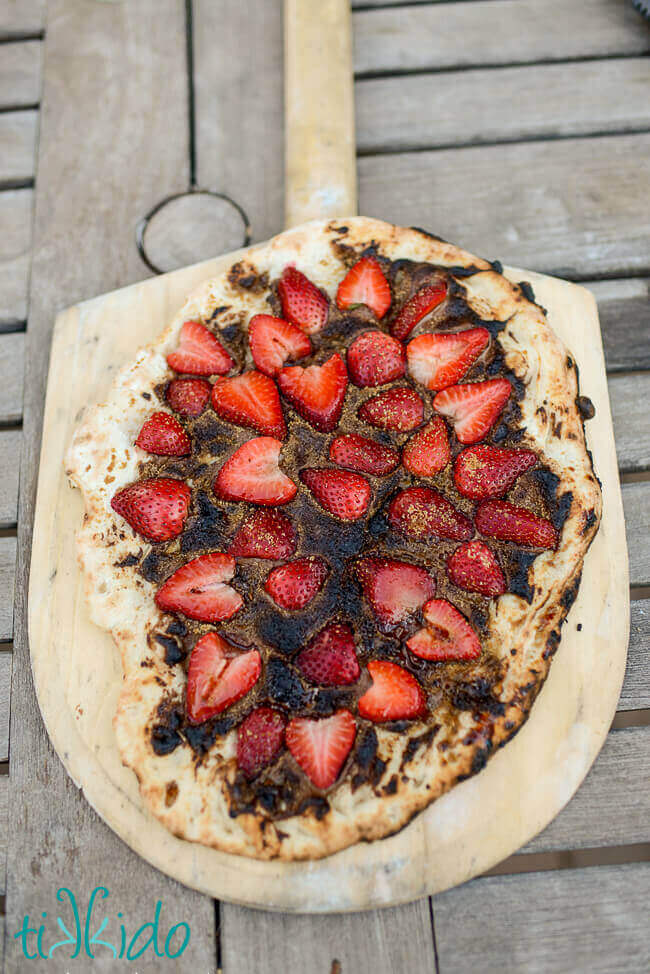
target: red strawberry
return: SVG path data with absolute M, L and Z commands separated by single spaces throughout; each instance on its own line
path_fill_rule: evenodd
M 235 365 L 233 359 L 209 330 L 198 321 L 186 321 L 183 325 L 180 332 L 180 341 L 178 349 L 167 356 L 168 365 L 177 372 L 195 375 L 224 375 Z
M 390 503 L 387 511 L 390 527 L 402 534 L 420 541 L 425 541 L 435 538 L 443 538 L 455 540 L 465 540 L 471 538 L 474 533 L 472 522 L 452 505 L 444 496 L 434 489 L 426 487 L 411 487 L 399 492 Z
M 176 412 L 185 417 L 196 417 L 202 413 L 210 397 L 211 387 L 210 383 L 202 379 L 190 379 L 175 379 L 170 382 L 166 391 L 166 399 L 170 407 Z
M 341 356 L 336 352 L 324 364 L 309 366 L 305 368 L 298 366 L 283 368 L 278 377 L 278 384 L 283 395 L 302 417 L 318 430 L 326 432 L 333 430 L 338 423 L 343 406 L 348 380 L 346 368 Z
M 414 429 L 422 423 L 424 416 L 424 407 L 420 396 L 413 390 L 407 387 L 394 387 L 366 401 L 358 410 L 358 417 L 377 428 L 401 432 Z
M 309 338 L 299 327 L 282 319 L 264 314 L 258 314 L 251 319 L 248 330 L 249 342 L 253 359 L 258 370 L 274 378 L 287 361 L 294 361 L 310 354 L 312 347 Z
M 356 655 L 352 628 L 346 623 L 330 623 L 317 634 L 299 654 L 296 660 L 296 664 L 306 678 L 313 683 L 326 686 L 336 686 L 354 683 L 359 678 L 360 670 Z
M 373 681 L 372 687 L 358 700 L 359 715 L 374 722 L 380 722 L 416 718 L 424 716 L 427 711 L 426 697 L 424 691 L 414 677 L 402 667 L 392 662 L 381 660 L 373 660 L 368 663 L 368 670 Z
M 264 588 L 274 601 L 282 608 L 289 610 L 303 609 L 316 595 L 321 589 L 329 573 L 329 567 L 323 559 L 316 556 L 311 556 L 273 568 L 267 577 Z
M 237 530 L 228 550 L 231 555 L 235 557 L 268 559 L 275 560 L 288 558 L 295 552 L 297 541 L 295 532 L 291 523 L 285 515 L 278 511 L 261 509 L 254 511 L 246 517 Z
M 278 284 L 278 292 L 280 299 L 284 318 L 296 325 L 308 334 L 316 333 L 322 329 L 327 321 L 329 310 L 329 302 L 323 293 L 303 274 L 294 267 L 289 266 L 285 268 Z
M 385 476 L 394 471 L 399 464 L 399 455 L 396 450 L 355 434 L 345 434 L 335 438 L 330 445 L 329 454 L 330 460 L 340 466 L 353 470 L 378 476 Z
M 473 541 L 460 545 L 447 560 L 447 568 L 450 579 L 457 586 L 467 591 L 478 592 L 486 596 L 495 597 L 504 594 L 506 590 L 505 578 L 496 558 L 492 551 L 482 541 Z
M 432 477 L 448 465 L 450 458 L 450 451 L 446 425 L 440 416 L 433 416 L 431 420 L 422 430 L 415 433 L 403 448 L 402 457 L 402 463 L 406 470 L 418 477 Z
M 479 504 L 475 517 L 476 526 L 481 534 L 521 545 L 549 549 L 557 549 L 558 533 L 550 520 L 535 514 L 529 510 L 501 500 L 488 500 Z
M 452 386 L 435 395 L 433 403 L 435 409 L 449 418 L 459 441 L 465 444 L 472 444 L 482 439 L 491 429 L 504 407 L 510 395 L 512 387 L 509 381 L 503 377 L 479 382 Z
M 477 359 L 488 344 L 490 335 L 487 329 L 480 327 L 452 333 L 423 334 L 413 339 L 409 344 L 406 351 L 409 373 L 429 390 L 440 390 L 458 383 Z
M 261 658 L 257 648 L 235 656 L 235 649 L 216 632 L 209 632 L 198 640 L 191 653 L 188 670 L 186 700 L 187 717 L 191 724 L 199 724 L 218 714 L 245 695 L 257 683 L 261 670 Z
M 423 613 L 427 625 L 407 640 L 407 647 L 418 657 L 432 661 L 457 660 L 469 660 L 478 658 L 482 650 L 478 637 L 463 615 L 450 603 L 443 599 L 433 599 L 424 606 Z
M 334 784 L 351 749 L 356 735 L 356 722 L 350 711 L 341 708 L 331 716 L 324 718 L 292 718 L 286 730 L 286 742 L 291 754 L 315 787 L 325 790 Z
M 267 706 L 262 706 L 252 711 L 238 728 L 237 745 L 237 761 L 239 767 L 247 778 L 252 778 L 263 768 L 273 763 L 283 747 L 286 720 L 282 713 Z
M 537 461 L 537 455 L 530 450 L 502 448 L 486 445 L 478 445 L 464 450 L 457 457 L 454 464 L 454 480 L 459 493 L 476 500 L 501 496 L 512 486 L 521 474 L 534 466 Z
M 212 405 L 218 416 L 234 424 L 250 428 L 264 435 L 283 439 L 286 434 L 286 428 L 277 389 L 272 379 L 255 370 L 237 376 L 217 379 L 212 388 Z
M 348 348 L 346 361 L 351 381 L 360 387 L 378 386 L 404 376 L 406 367 L 406 359 L 403 346 L 391 336 L 379 331 L 364 332 L 354 340 Z
M 425 569 L 400 561 L 383 557 L 367 556 L 357 562 L 354 569 L 365 596 L 382 628 L 389 628 L 403 623 L 429 599 L 435 594 L 436 586 L 435 581 Z
M 179 568 L 164 582 L 155 595 L 155 603 L 161 610 L 169 612 L 180 612 L 189 618 L 203 622 L 217 623 L 233 616 L 243 606 L 243 600 L 240 594 L 227 583 L 231 580 L 235 571 L 235 559 L 230 555 L 217 552 L 212 552 L 193 559 Z
M 348 272 L 338 288 L 336 302 L 339 309 L 344 310 L 362 304 L 367 305 L 379 320 L 384 316 L 391 304 L 391 296 L 390 287 L 377 260 L 372 257 L 363 257 Z
M 438 306 L 445 298 L 447 294 L 447 285 L 444 281 L 437 284 L 421 288 L 402 308 L 390 327 L 391 334 L 400 341 L 405 340 L 417 323 Z
M 188 456 L 191 451 L 191 440 L 177 419 L 167 412 L 160 411 L 154 413 L 143 425 L 135 442 L 138 447 L 147 452 L 161 456 Z
M 214 482 L 213 489 L 216 495 L 223 499 L 233 501 L 244 501 L 264 505 L 278 505 L 288 503 L 296 495 L 297 487 L 282 471 L 279 466 L 279 457 L 282 444 L 280 440 L 270 437 L 258 437 L 246 442 L 236 450 L 221 468 Z
M 351 471 L 343 470 L 309 468 L 300 471 L 300 479 L 312 493 L 319 505 L 334 516 L 342 520 L 353 521 L 362 517 L 366 512 L 371 496 L 371 488 L 365 477 Z
M 182 481 L 170 478 L 151 478 L 127 486 L 117 491 L 111 501 L 111 507 L 128 522 L 133 529 L 147 539 L 157 542 L 170 540 L 182 532 L 187 517 L 191 496 L 190 488 Z

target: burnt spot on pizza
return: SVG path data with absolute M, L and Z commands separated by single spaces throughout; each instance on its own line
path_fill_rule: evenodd
M 152 398 L 150 393 L 148 392 L 142 392 L 141 394 L 142 398 L 148 401 Z
M 176 781 L 171 781 L 166 784 L 165 791 L 165 803 L 166 807 L 171 807 L 176 802 L 179 791 L 178 785 Z
M 327 799 L 322 796 L 314 794 L 305 799 L 297 808 L 297 814 L 311 814 L 315 817 L 317 821 L 321 821 L 330 810 L 330 805 Z
M 536 303 L 535 293 L 531 284 L 527 281 L 519 281 L 519 287 L 522 293 L 527 300 L 532 303 Z
M 435 234 L 420 227 L 416 226 L 411 226 L 410 229 L 431 240 L 445 244 L 450 243 L 443 238 Z
M 495 273 L 502 275 L 503 273 L 503 265 L 501 261 L 497 259 L 490 262 L 492 268 Z
M 588 396 L 581 395 L 576 398 L 576 403 L 583 420 L 591 420 L 595 415 L 596 411 L 592 401 Z
M 382 793 L 387 796 L 396 794 L 398 783 L 398 778 L 397 774 L 393 774 L 382 790 Z
M 142 549 L 140 549 L 138 553 L 130 553 L 120 560 L 113 563 L 115 567 L 125 568 L 128 567 L 132 567 L 136 565 L 140 562 L 142 554 Z
M 529 552 L 513 546 L 510 555 L 510 560 L 508 576 L 508 591 L 524 600 L 531 605 L 535 594 L 535 587 L 530 585 L 528 578 L 529 570 L 539 552 Z
M 239 261 L 231 267 L 228 273 L 228 280 L 232 287 L 256 294 L 265 292 L 269 286 L 269 278 L 266 272 L 260 274 L 253 264 L 245 261 Z
M 494 696 L 492 682 L 482 677 L 478 677 L 470 682 L 460 683 L 453 689 L 452 704 L 459 710 L 469 710 L 475 712 L 486 712 L 500 716 L 505 712 L 504 704 Z
M 180 733 L 171 726 L 163 724 L 153 726 L 150 736 L 153 750 L 159 756 L 164 756 L 173 752 L 176 748 L 182 744 L 182 739 Z
M 302 712 L 311 701 L 316 691 L 306 689 L 296 671 L 283 660 L 273 656 L 268 661 L 266 669 L 265 692 L 271 702 L 286 707 L 292 712 Z
M 403 769 L 413 760 L 417 753 L 422 748 L 429 748 L 440 728 L 440 724 L 435 724 L 423 733 L 409 739 L 404 750 L 401 761 L 401 768 Z
M 597 516 L 595 510 L 592 508 L 587 511 L 585 518 L 585 523 L 583 529 L 583 534 L 585 534 L 596 524 L 597 520 Z
M 580 585 L 582 573 L 580 571 L 573 579 L 567 587 L 563 590 L 560 600 L 561 603 L 567 613 L 571 608 L 577 597 Z
M 209 322 L 214 322 L 222 314 L 230 309 L 231 305 L 222 305 L 214 308 L 210 315 L 208 319 Z
M 178 641 L 174 638 L 157 632 L 154 637 L 155 641 L 161 645 L 165 651 L 165 655 L 164 659 L 166 664 L 172 666 L 176 665 L 184 660 L 187 654 L 185 648 L 179 645 Z

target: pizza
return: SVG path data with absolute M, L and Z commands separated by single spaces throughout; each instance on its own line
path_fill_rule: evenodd
M 65 469 L 84 496 L 85 514 L 77 539 L 91 619 L 111 632 L 122 658 L 123 684 L 113 728 L 123 762 L 135 772 L 146 807 L 174 834 L 191 841 L 257 859 L 309 859 L 392 834 L 448 789 L 479 771 L 524 723 L 546 678 L 601 515 L 601 493 L 583 434 L 593 407 L 579 392 L 577 364 L 553 332 L 529 285 L 506 280 L 499 263 L 479 259 L 421 230 L 359 217 L 306 224 L 250 249 L 191 296 L 168 328 L 120 371 L 105 402 L 88 409 L 69 449 Z

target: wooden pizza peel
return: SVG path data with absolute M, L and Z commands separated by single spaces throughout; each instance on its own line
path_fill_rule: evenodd
M 603 489 L 604 512 L 601 527 L 587 556 L 578 597 L 570 613 L 548 679 L 523 729 L 478 775 L 452 789 L 394 837 L 357 845 L 318 862 L 260 862 L 223 853 L 173 837 L 143 806 L 134 773 L 121 764 L 111 725 L 122 681 L 118 652 L 109 634 L 89 622 L 73 538 L 84 514 L 81 494 L 69 486 L 61 462 L 85 407 L 106 395 L 115 372 L 170 321 L 189 293 L 207 277 L 223 271 L 245 251 L 239 251 L 89 300 L 59 314 L 55 323 L 46 401 L 29 591 L 29 630 L 34 683 L 43 718 L 54 747 L 72 778 L 105 822 L 138 854 L 175 879 L 219 899 L 270 909 L 298 912 L 353 911 L 407 902 L 468 880 L 510 855 L 541 831 L 573 796 L 602 746 L 615 712 L 624 673 L 629 629 L 628 565 L 622 505 L 598 317 L 593 296 L 582 287 L 531 272 L 505 268 L 508 278 L 530 281 L 556 333 L 563 339 L 580 367 L 581 391 L 595 403 L 596 417 L 587 426 L 587 439 Z M 318 217 L 350 215 L 357 211 L 349 12 L 347 0 L 285 0 L 287 226 Z

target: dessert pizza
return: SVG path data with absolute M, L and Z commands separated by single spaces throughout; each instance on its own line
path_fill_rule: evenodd
M 248 251 L 223 274 L 204 283 L 162 335 L 120 372 L 105 402 L 89 410 L 68 451 L 67 473 L 84 494 L 85 514 L 77 544 L 92 619 L 111 632 L 121 653 L 124 681 L 114 727 L 122 760 L 135 772 L 148 808 L 176 835 L 226 851 L 259 858 L 317 859 L 358 841 L 390 835 L 453 785 L 480 771 L 491 754 L 511 738 L 527 718 L 559 643 L 562 623 L 577 593 L 583 560 L 600 522 L 601 497 L 584 436 L 583 420 L 592 412 L 589 400 L 579 395 L 576 364 L 548 325 L 529 285 L 508 282 L 499 264 L 481 260 L 418 229 L 406 229 L 364 218 L 307 224 Z

